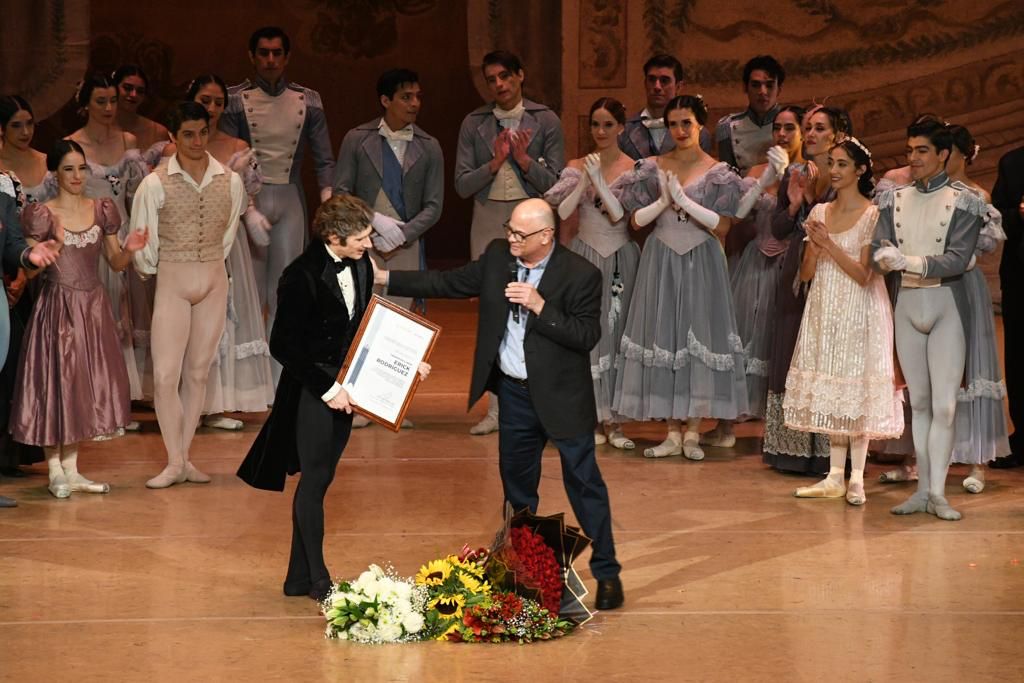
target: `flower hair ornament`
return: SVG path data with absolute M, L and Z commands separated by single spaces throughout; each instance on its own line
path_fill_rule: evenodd
M 973 151 L 966 161 L 973 162 L 977 157 L 981 150 L 981 146 L 977 142 L 974 146 Z
M 849 136 L 845 138 L 844 142 L 850 142 L 864 152 L 868 159 L 869 167 L 872 162 L 872 155 L 869 149 L 854 136 Z

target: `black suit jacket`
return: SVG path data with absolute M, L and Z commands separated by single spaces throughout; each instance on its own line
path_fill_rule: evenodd
M 278 285 L 278 308 L 270 340 L 271 355 L 284 367 L 276 392 L 273 409 L 236 474 L 255 488 L 283 491 L 286 474 L 295 474 L 300 470 L 295 438 L 299 420 L 297 408 L 301 391 L 305 389 L 319 398 L 332 387 L 350 346 L 372 293 L 372 268 L 367 254 L 355 264 L 356 312 L 350 319 L 331 259 L 322 241 L 316 240 L 284 270 Z
M 540 315 L 527 314 L 524 348 L 531 399 L 544 428 L 553 439 L 573 437 L 592 431 L 596 423 L 596 410 L 589 354 L 601 335 L 600 308 L 602 278 L 598 269 L 581 257 L 556 243 L 537 290 L 546 302 Z M 494 240 L 479 260 L 450 271 L 407 271 L 390 273 L 388 292 L 401 296 L 444 298 L 480 297 L 477 339 L 469 400 L 470 407 L 481 397 L 485 389 L 495 390 L 500 371 L 498 351 L 506 329 L 509 307 L 504 291 L 508 281 L 509 265 L 515 261 L 505 240 Z
M 1024 146 L 1006 153 L 999 161 L 997 179 L 992 192 L 992 203 L 1001 213 L 1007 238 L 1004 244 L 1000 267 L 1000 278 L 1005 283 L 1009 281 L 1018 282 L 1022 276 L 1021 269 L 1024 265 L 1024 224 L 1020 217 L 1019 206 L 1024 196 Z

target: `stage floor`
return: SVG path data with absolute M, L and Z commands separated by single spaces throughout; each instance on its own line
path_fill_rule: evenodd
M 164 681 L 270 680 L 395 681 L 826 681 L 1024 681 L 1024 470 L 990 471 L 985 493 L 970 496 L 959 486 L 966 468 L 952 468 L 947 497 L 965 516 L 954 524 L 924 514 L 898 518 L 887 511 L 910 494 L 910 484 L 877 484 L 881 466 L 869 462 L 866 506 L 857 509 L 840 500 L 796 500 L 791 491 L 811 480 L 774 473 L 759 462 L 759 423 L 742 425 L 736 449 L 710 450 L 702 463 L 676 458 L 646 461 L 639 450 L 664 437 L 659 424 L 628 428 L 639 449 L 625 453 L 601 446 L 597 455 L 612 496 L 615 534 L 627 598 L 623 610 L 599 614 L 580 631 L 562 640 L 523 647 L 428 643 L 370 647 L 326 639 L 313 601 L 281 595 L 289 542 L 291 489 L 282 495 L 249 489 L 233 474 L 264 417 L 248 414 L 242 433 L 200 429 L 193 446 L 193 459 L 214 483 L 148 491 L 143 482 L 161 470 L 165 457 L 153 413 L 142 412 L 143 433 L 83 447 L 79 462 L 87 476 L 112 483 L 112 493 L 56 500 L 47 493 L 45 467 L 36 465 L 27 479 L 0 479 L 0 494 L 17 497 L 19 508 L 0 510 L 0 681 Z M 394 434 L 376 426 L 354 432 L 328 497 L 326 557 L 335 577 L 354 577 L 370 563 L 391 562 L 402 575 L 413 575 L 427 559 L 490 541 L 501 519 L 496 436 L 470 437 L 466 431 L 483 410 L 465 411 L 475 327 L 475 303 L 430 302 L 430 316 L 443 326 L 431 378 L 422 386 L 409 413 L 417 428 Z M 545 452 L 540 513 L 570 512 L 562 489 L 557 452 Z M 585 554 L 578 566 L 592 590 Z

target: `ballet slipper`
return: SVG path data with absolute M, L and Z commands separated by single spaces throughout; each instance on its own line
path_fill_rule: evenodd
M 601 445 L 606 444 L 608 440 L 605 434 L 600 432 L 595 432 L 594 437 L 595 445 Z
M 682 455 L 682 444 L 680 435 L 670 433 L 664 442 L 655 447 L 644 449 L 643 456 L 647 458 L 659 458 L 678 455 Z
M 470 428 L 469 433 L 472 435 L 486 435 L 499 430 L 499 423 L 497 415 L 493 415 L 488 412 L 477 424 Z
M 624 450 L 631 450 L 635 449 L 635 443 L 630 439 L 624 435 L 622 431 L 618 430 L 612 430 L 607 436 L 608 443 L 617 449 Z
M 972 469 L 968 476 L 962 483 L 963 488 L 968 492 L 974 494 L 979 494 L 985 489 L 985 480 L 984 471 L 981 467 L 976 465 Z
M 688 432 L 683 440 L 682 449 L 684 457 L 690 460 L 697 461 L 703 460 L 705 456 L 704 451 L 699 447 L 700 439 L 699 434 L 692 432 Z
M 71 496 L 72 489 L 67 480 L 66 476 L 63 472 L 55 474 L 51 471 L 48 488 L 49 492 L 55 497 L 59 499 L 65 499 Z
M 929 495 L 926 510 L 930 514 L 932 514 L 941 519 L 948 521 L 959 521 L 962 517 L 961 513 L 953 509 L 945 498 L 942 496 Z
M 185 481 L 192 483 L 206 484 L 211 482 L 210 476 L 204 473 L 194 466 L 191 462 L 187 462 L 185 468 Z
M 76 471 L 72 473 L 66 473 L 66 478 L 71 491 L 104 494 L 109 493 L 110 489 L 109 484 L 105 483 L 94 482 L 88 479 Z
M 133 432 L 137 432 L 141 431 L 141 425 L 138 421 L 132 420 L 123 427 L 124 431 Z
M 842 498 L 846 492 L 846 487 L 842 481 L 838 481 L 830 477 L 826 478 L 810 486 L 802 487 L 798 488 L 794 493 L 794 497 L 807 498 Z
M 207 427 L 229 431 L 238 431 L 243 429 L 244 425 L 242 421 L 222 415 L 215 416 L 205 416 L 202 421 L 203 425 Z
M 371 423 L 370 419 L 361 414 L 353 415 L 352 429 L 357 429 L 364 428 L 370 425 Z
M 700 437 L 699 443 L 710 447 L 723 448 L 731 448 L 735 446 L 736 442 L 735 434 L 731 431 L 725 431 L 719 426 L 714 429 L 704 434 Z
M 879 478 L 879 483 L 893 483 L 913 481 L 918 481 L 918 474 L 916 468 L 908 466 L 903 466 L 897 469 L 887 471 L 882 473 Z
M 849 504 L 855 506 L 860 506 L 866 504 L 866 495 L 865 495 L 863 482 L 853 482 L 851 481 L 847 489 L 846 495 L 846 499 Z
M 185 465 L 177 464 L 168 464 L 161 473 L 152 478 L 146 482 L 146 487 L 152 489 L 160 489 L 167 488 L 175 484 L 179 484 L 186 481 L 188 472 Z
M 898 515 L 907 515 L 927 511 L 928 499 L 928 495 L 918 491 L 905 501 L 895 507 L 891 508 L 890 513 Z

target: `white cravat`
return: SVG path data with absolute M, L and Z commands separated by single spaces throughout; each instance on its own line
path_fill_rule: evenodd
M 400 165 L 404 164 L 404 156 L 409 142 L 413 140 L 414 132 L 411 124 L 397 131 L 391 129 L 382 117 L 378 127 L 379 134 L 387 140 Z
M 665 125 L 663 117 L 654 117 L 650 114 L 649 110 L 645 108 L 641 113 L 640 116 L 641 123 L 649 130 L 658 129 L 664 129 Z
M 522 117 L 525 112 L 525 108 L 521 99 L 520 101 L 512 110 L 506 110 L 502 109 L 496 105 L 493 110 L 493 112 L 498 121 L 501 128 L 514 130 L 518 128 L 521 122 Z

